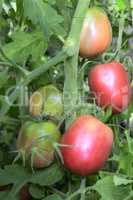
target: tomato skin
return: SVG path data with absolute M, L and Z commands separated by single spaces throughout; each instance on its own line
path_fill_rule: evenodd
M 111 107 L 114 114 L 121 112 L 127 108 L 130 102 L 131 96 L 131 89 L 128 78 L 128 75 L 124 68 L 124 67 L 121 63 L 114 61 L 113 62 L 105 64 L 100 64 L 93 67 L 90 72 L 88 76 L 88 80 L 91 92 L 93 93 L 96 99 L 97 104 L 102 107 L 105 108 L 109 106 Z
M 59 141 L 60 139 L 60 133 L 57 126 L 52 122 L 51 121 L 43 122 L 39 122 L 27 121 L 22 127 L 18 136 L 17 141 L 17 149 L 25 151 L 26 160 L 30 160 L 29 157 L 31 158 L 31 154 L 34 148 L 35 149 L 36 149 L 39 154 L 41 154 L 41 156 L 39 156 L 36 152 L 34 155 L 33 163 L 33 167 L 40 168 L 42 168 L 48 166 L 54 159 L 54 152 L 55 150 L 53 144 L 54 146 L 54 143 Z
M 53 85 L 48 85 L 39 89 L 32 94 L 30 98 L 29 107 L 30 112 L 32 116 L 37 116 L 48 115 L 52 116 L 59 117 L 62 115 L 63 111 L 63 106 L 62 93 Z
M 90 115 L 83 115 L 76 119 L 68 129 L 61 139 L 61 145 L 62 143 L 61 152 L 64 160 L 64 164 L 66 168 L 79 175 L 84 176 L 94 173 L 101 169 L 108 158 L 109 154 L 110 154 L 113 142 L 113 133 L 111 129 L 100 121 L 94 117 Z M 68 146 L 69 147 L 62 146 L 64 145 L 70 145 L 70 147 Z
M 84 21 L 80 36 L 80 55 L 83 57 L 92 57 L 102 53 L 110 46 L 112 39 L 112 30 L 110 22 L 106 14 L 102 9 L 97 7 L 92 7 L 94 8 L 89 8 Z

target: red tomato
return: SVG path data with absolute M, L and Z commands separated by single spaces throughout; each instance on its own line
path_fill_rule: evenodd
M 61 151 L 64 161 L 64 165 L 73 172 L 80 175 L 85 176 L 92 173 L 96 172 L 102 168 L 106 160 L 107 160 L 111 150 L 113 141 L 113 133 L 111 129 L 100 121 L 94 117 L 90 115 L 85 115 L 76 119 L 69 128 L 63 136 L 61 140 Z
M 125 109 L 127 108 L 131 98 L 131 89 L 128 78 L 128 75 L 124 68 L 124 66 L 122 64 L 115 61 L 110 63 L 105 64 L 101 64 L 94 66 L 91 70 L 89 74 L 88 82 L 89 82 L 90 89 L 94 95 L 96 99 L 97 104 L 102 107 L 107 108 L 105 107 L 111 106 L 113 111 L 113 113 L 117 113 L 121 112 Z
M 109 46 L 112 40 L 112 30 L 110 22 L 106 14 L 102 9 L 93 7 L 95 8 L 89 8 L 83 25 L 83 26 L 80 37 L 80 55 L 83 57 L 91 57 L 101 53 L 105 51 Z

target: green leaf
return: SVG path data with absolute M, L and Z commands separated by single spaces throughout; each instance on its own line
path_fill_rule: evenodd
M 125 185 L 132 184 L 133 182 L 133 180 L 129 180 L 125 178 L 118 176 L 115 175 L 113 179 L 115 186 Z
M 47 168 L 44 170 L 39 171 L 31 177 L 30 183 L 31 182 L 35 184 L 38 184 L 42 186 L 52 185 L 59 181 L 63 178 L 63 173 L 59 166 L 57 164 L 53 164 L 51 167 Z
M 62 199 L 59 195 L 55 194 L 48 196 L 42 200 L 62 200 Z
M 125 0 L 117 0 L 116 3 L 116 9 L 119 10 L 125 10 L 126 6 L 126 4 Z
M 116 161 L 118 164 L 118 170 L 127 175 L 128 176 L 132 175 L 133 173 L 133 166 L 132 153 L 129 152 L 129 148 L 127 143 L 124 144 L 124 142 L 119 149 L 119 153 L 118 154 L 114 154 L 112 160 Z M 132 149 L 133 147 L 133 142 L 131 147 Z M 127 164 L 128 162 L 128 166 Z
M 4 169 L 0 169 L 0 183 L 1 185 L 16 184 L 20 182 L 27 182 L 31 175 L 30 174 L 26 169 L 18 165 L 8 165 L 7 167 L 6 165 Z
M 9 43 L 4 46 L 3 50 L 7 57 L 11 59 L 16 62 L 23 63 L 24 63 L 29 56 L 30 55 L 32 56 L 32 60 L 35 61 L 41 57 L 46 49 L 47 49 L 47 44 L 45 39 L 42 33 L 40 32 L 27 33 L 19 31 L 17 32 L 15 32 L 12 37 L 13 41 Z
M 0 72 L 0 89 L 7 83 L 9 76 L 7 70 Z
M 1 190 L 0 195 L 0 200 L 5 200 L 7 196 L 9 193 L 10 192 L 4 191 L 2 192 Z
M 98 181 L 97 182 L 94 186 L 94 188 L 101 196 L 102 197 L 101 200 L 120 200 L 124 199 L 128 195 L 130 191 L 128 186 L 126 187 L 118 186 L 120 187 L 115 186 L 113 179 L 113 177 L 109 176 L 108 176 L 101 179 Z
M 33 24 L 39 24 L 46 35 L 48 37 L 52 34 L 50 33 L 55 33 L 55 30 L 61 29 L 61 26 L 59 24 L 63 22 L 63 20 L 62 16 L 59 15 L 56 10 L 47 3 L 44 3 L 43 0 L 24 0 L 24 13 L 25 17 L 27 17 L 31 20 Z
M 9 192 L 5 192 L 7 193 L 2 195 L 5 195 L 2 200 L 15 200 L 19 199 L 17 197 L 18 193 L 23 186 L 27 183 L 31 176 L 31 175 L 26 169 L 21 166 L 17 165 L 9 165 L 4 168 L 5 169 L 0 169 L 0 184 L 3 185 L 8 185 L 13 184 L 13 186 Z
M 0 12 L 1 14 L 3 4 L 3 0 L 0 0 Z
M 29 189 L 29 191 L 33 198 L 34 197 L 36 199 L 41 199 L 45 196 L 45 192 L 44 189 L 41 188 L 36 185 L 34 185 L 32 184 Z

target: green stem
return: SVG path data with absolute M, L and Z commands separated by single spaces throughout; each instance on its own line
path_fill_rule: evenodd
M 120 16 L 119 25 L 119 30 L 117 44 L 117 50 L 116 48 L 117 55 L 116 59 L 119 60 L 119 55 L 121 50 L 122 44 L 123 32 L 124 32 L 125 18 L 123 11 Z
M 86 189 L 85 191 L 86 185 L 86 177 L 84 177 L 83 179 L 82 177 L 81 183 L 81 187 L 80 188 L 82 192 L 81 191 L 81 196 L 80 200 L 85 200 L 85 195 Z
M 54 65 L 59 64 L 57 63 L 63 62 L 67 55 L 64 51 L 63 49 L 63 51 L 58 54 L 58 55 L 53 58 L 48 62 L 44 65 L 36 69 L 31 72 L 30 73 L 23 81 L 17 84 L 14 90 L 10 95 L 8 98 L 8 99 L 10 103 L 11 104 L 5 104 L 7 105 L 2 108 L 1 107 L 0 113 L 0 117 L 4 116 L 9 110 L 12 105 L 16 100 L 18 97 L 20 93 L 21 88 L 24 87 L 34 80 L 36 78 L 45 72 L 51 67 Z
M 80 189 L 78 190 L 70 195 L 70 196 L 65 199 L 66 200 L 70 200 L 77 196 L 77 195 L 81 194 L 81 190 Z
M 131 9 L 132 21 L 132 26 L 133 24 L 133 0 L 130 0 Z
M 64 50 L 62 51 L 61 52 L 57 54 L 58 55 L 52 58 L 52 59 L 42 66 L 41 66 L 38 68 L 32 71 L 27 78 L 26 84 L 30 83 L 32 81 L 39 76 L 45 72 L 52 66 L 54 66 L 61 62 L 63 62 L 67 56 L 66 52 Z
M 78 100 L 78 86 L 77 82 L 78 72 L 78 59 L 80 40 L 80 34 L 85 16 L 87 11 L 90 0 L 79 0 L 73 19 L 71 29 L 67 40 L 64 48 L 67 49 L 67 52 L 69 56 L 72 56 L 70 58 L 66 59 L 65 63 L 65 70 L 64 68 L 65 73 L 64 92 L 63 94 L 64 98 L 64 113 L 68 113 L 68 111 L 71 111 L 76 104 L 77 106 Z M 76 112 L 74 112 L 71 117 L 66 120 L 66 129 L 70 124 L 76 117 Z

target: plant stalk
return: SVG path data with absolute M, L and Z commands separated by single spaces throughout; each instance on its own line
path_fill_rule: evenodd
M 66 113 L 71 112 L 78 102 L 78 84 L 77 80 L 78 76 L 78 58 L 80 42 L 80 34 L 85 16 L 90 2 L 90 0 L 79 0 L 73 19 L 71 29 L 67 40 L 64 48 L 67 49 L 67 52 L 70 57 L 69 58 L 65 60 L 64 65 L 65 76 L 64 89 L 63 95 L 64 99 L 64 113 Z M 70 117 L 66 119 L 66 129 L 76 117 L 76 112 L 74 112 Z

